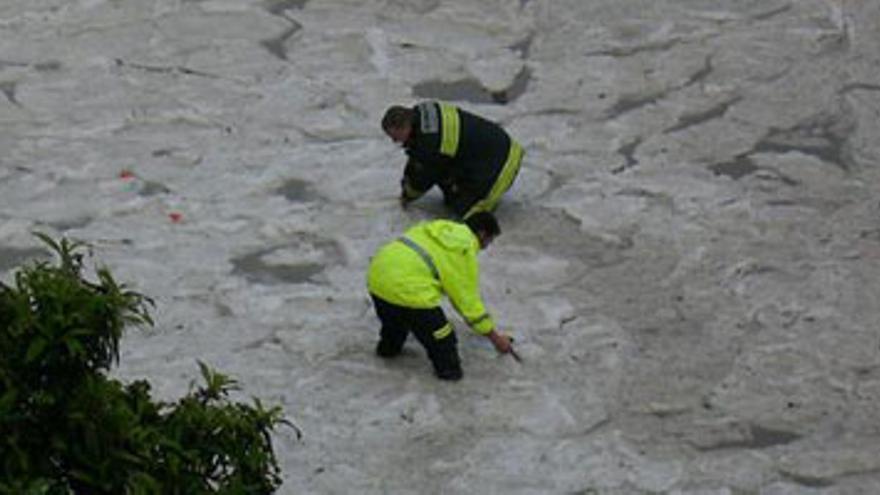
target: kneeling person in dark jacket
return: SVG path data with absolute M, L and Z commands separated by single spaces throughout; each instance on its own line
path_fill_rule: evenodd
M 386 112 L 382 120 L 383 131 L 395 142 L 401 144 L 408 156 L 401 184 L 401 201 L 404 206 L 422 195 L 435 185 L 442 189 L 445 202 L 459 218 L 466 218 L 479 211 L 494 211 L 501 197 L 512 185 L 518 173 L 524 153 L 522 147 L 497 124 L 447 103 L 430 101 L 421 103 L 414 107 L 392 106 Z
M 459 380 L 462 376 L 456 336 L 440 305 L 444 293 L 474 332 L 490 339 L 498 352 L 506 353 L 511 351 L 510 338 L 497 330 L 480 297 L 477 252 L 487 247 L 501 231 L 492 213 L 480 212 L 472 215 L 463 223 L 446 220 L 437 220 L 421 223 L 407 230 L 404 235 L 382 246 L 372 258 L 368 269 L 367 284 L 377 315 L 381 322 L 380 338 L 376 351 L 379 356 L 387 358 L 399 355 L 410 331 L 426 350 L 438 379 Z

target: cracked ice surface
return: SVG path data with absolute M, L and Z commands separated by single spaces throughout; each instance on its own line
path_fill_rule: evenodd
M 89 241 L 117 277 L 158 300 L 155 329 L 128 332 L 118 373 L 121 379 L 149 378 L 162 398 L 184 394 L 201 360 L 241 380 L 245 393 L 282 406 L 306 437 L 279 430 L 275 443 L 286 478 L 281 493 L 880 493 L 877 417 L 880 413 L 878 172 L 880 121 L 880 3 L 843 0 L 765 1 L 699 0 L 301 0 L 43 0 L 0 4 L 0 268 L 7 277 L 22 260 L 45 254 L 29 232 L 39 230 Z M 500 122 L 528 148 L 524 170 L 497 212 L 505 234 L 481 257 L 484 298 L 503 329 L 515 334 L 524 363 L 500 356 L 456 319 L 466 378 L 454 386 L 436 381 L 420 348 L 411 341 L 403 358 L 386 364 L 372 356 L 377 326 L 364 290 L 364 272 L 371 252 L 411 223 L 444 214 L 436 192 L 402 212 L 395 201 L 403 155 L 383 136 L 378 123 L 387 105 L 445 98 Z

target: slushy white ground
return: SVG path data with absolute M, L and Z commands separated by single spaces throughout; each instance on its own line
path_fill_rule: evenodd
M 0 264 L 6 278 L 18 262 L 41 253 L 33 229 L 85 240 L 122 281 L 157 299 L 156 328 L 127 333 L 118 378 L 151 380 L 160 399 L 184 394 L 201 360 L 239 379 L 244 393 L 283 407 L 305 436 L 281 429 L 274 439 L 286 480 L 281 493 L 536 493 L 845 494 L 880 492 L 880 360 L 878 342 L 880 231 L 877 198 L 880 124 L 880 3 L 854 0 L 452 0 L 448 1 L 12 0 L 0 4 Z M 414 222 L 445 214 L 435 192 L 404 212 L 395 201 L 404 156 L 382 134 L 378 123 L 387 105 L 446 98 L 503 124 L 529 150 L 523 171 L 497 213 L 505 233 L 481 258 L 484 298 L 503 329 L 516 336 L 522 364 L 500 355 L 456 319 L 466 377 L 457 385 L 437 382 L 416 342 L 395 362 L 373 356 L 377 325 L 364 290 L 364 272 L 371 252 Z

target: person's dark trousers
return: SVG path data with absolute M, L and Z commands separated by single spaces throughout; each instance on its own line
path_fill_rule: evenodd
M 448 380 L 458 380 L 463 376 L 457 346 L 457 338 L 440 307 L 425 309 L 409 308 L 391 303 L 371 294 L 375 311 L 381 323 L 380 338 L 375 352 L 384 359 L 399 355 L 410 331 L 425 349 L 438 378 Z
M 455 216 L 463 219 L 466 213 L 484 196 L 489 193 L 487 191 L 479 192 L 471 189 L 459 186 L 441 186 L 444 199 L 444 203 L 448 209 L 452 211 Z

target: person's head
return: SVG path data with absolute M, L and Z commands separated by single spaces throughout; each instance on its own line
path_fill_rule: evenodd
M 410 138 L 415 112 L 413 109 L 397 105 L 388 108 L 381 122 L 384 132 L 396 143 L 403 144 Z
M 470 229 L 478 239 L 480 244 L 480 249 L 485 249 L 495 238 L 501 234 L 500 227 L 494 215 L 489 212 L 477 212 L 467 217 L 464 222 Z

